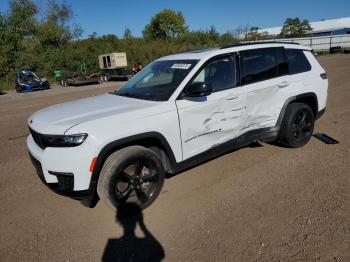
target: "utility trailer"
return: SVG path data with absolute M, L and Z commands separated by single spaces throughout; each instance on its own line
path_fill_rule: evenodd
M 134 74 L 133 70 L 128 68 L 126 53 L 118 53 L 114 52 L 116 53 L 111 53 L 99 55 L 98 60 L 99 58 L 99 66 L 101 70 L 101 80 L 103 81 L 116 80 L 127 80 L 131 78 Z
M 86 76 L 84 75 L 76 77 L 68 78 L 62 78 L 61 81 L 61 85 L 64 86 L 79 86 L 95 84 L 99 84 L 100 80 L 100 76 L 96 74 L 92 74 L 94 75 Z
M 61 71 L 62 70 L 55 70 L 54 73 L 56 80 L 61 83 L 62 86 L 80 86 L 85 85 L 96 84 L 100 83 L 101 78 L 100 74 L 96 73 L 95 74 L 87 75 L 86 63 L 81 63 L 80 66 L 79 74 L 72 76 L 66 77 L 68 76 L 62 76 Z

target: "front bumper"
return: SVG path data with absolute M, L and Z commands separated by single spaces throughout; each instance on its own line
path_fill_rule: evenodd
M 73 174 L 69 173 L 61 173 L 49 172 L 52 174 L 56 176 L 58 182 L 56 183 L 47 183 L 45 179 L 42 167 L 40 161 L 38 160 L 29 152 L 29 155 L 32 163 L 35 168 L 40 179 L 43 183 L 45 185 L 50 189 L 56 193 L 61 195 L 70 197 L 78 200 L 82 200 L 84 197 L 88 197 L 91 193 L 90 190 L 73 191 L 74 185 L 74 178 Z
M 88 153 L 89 145 L 87 144 L 79 149 L 78 147 L 70 148 L 51 148 L 41 149 L 34 141 L 30 134 L 27 139 L 27 143 L 29 151 L 29 155 L 33 165 L 35 168 L 40 179 L 49 189 L 58 194 L 64 196 L 79 200 L 86 206 L 92 207 L 97 203 L 96 184 L 95 182 L 91 181 L 91 174 L 89 170 L 90 161 L 88 160 L 93 158 Z
M 57 194 L 64 196 L 69 197 L 73 199 L 78 200 L 84 205 L 91 208 L 95 206 L 99 199 L 96 190 L 95 183 L 93 183 L 91 187 L 87 190 L 75 191 L 71 190 L 74 186 L 74 177 L 66 174 L 57 175 L 58 181 L 57 183 L 47 183 L 44 176 L 43 171 L 41 164 L 38 160 L 34 158 L 32 154 L 29 151 L 29 155 L 32 163 L 35 168 L 40 179 L 43 183 L 45 185 L 51 190 Z M 68 177 L 65 180 L 64 176 Z

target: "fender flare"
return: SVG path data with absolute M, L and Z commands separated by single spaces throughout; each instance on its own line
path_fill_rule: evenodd
M 126 137 L 116 140 L 110 142 L 103 147 L 98 154 L 92 174 L 90 184 L 90 190 L 96 187 L 101 170 L 105 160 L 111 153 L 125 145 L 125 146 L 136 145 L 141 141 L 147 141 L 147 139 L 153 140 L 157 140 L 164 149 L 167 156 L 169 160 L 170 167 L 171 169 L 176 166 L 177 163 L 173 151 L 165 137 L 161 134 L 157 132 L 145 132 L 147 133 L 142 133 Z
M 304 98 L 311 98 L 315 100 L 316 106 L 316 110 L 315 118 L 317 117 L 318 109 L 318 101 L 317 96 L 316 94 L 312 92 L 307 92 L 309 93 L 305 93 L 294 96 L 287 99 L 284 104 L 280 112 L 279 116 L 277 120 L 276 126 L 280 127 L 288 105 L 294 102 Z

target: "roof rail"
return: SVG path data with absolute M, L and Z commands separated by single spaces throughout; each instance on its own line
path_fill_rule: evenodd
M 203 48 L 195 49 L 187 50 L 176 53 L 173 54 L 176 54 L 192 53 L 198 53 L 207 51 L 211 50 L 218 49 L 218 47 L 205 47 L 207 48 Z
M 236 47 L 252 45 L 261 44 L 288 44 L 301 45 L 298 43 L 278 41 L 258 41 L 256 42 L 248 42 L 234 44 L 228 45 L 226 45 L 219 48 L 222 49 L 233 47 Z

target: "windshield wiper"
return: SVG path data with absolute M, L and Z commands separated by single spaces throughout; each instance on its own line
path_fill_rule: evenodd
M 142 99 L 143 97 L 143 96 L 135 94 L 128 92 L 122 93 L 114 92 L 115 95 L 123 96 L 133 98 L 137 98 Z

